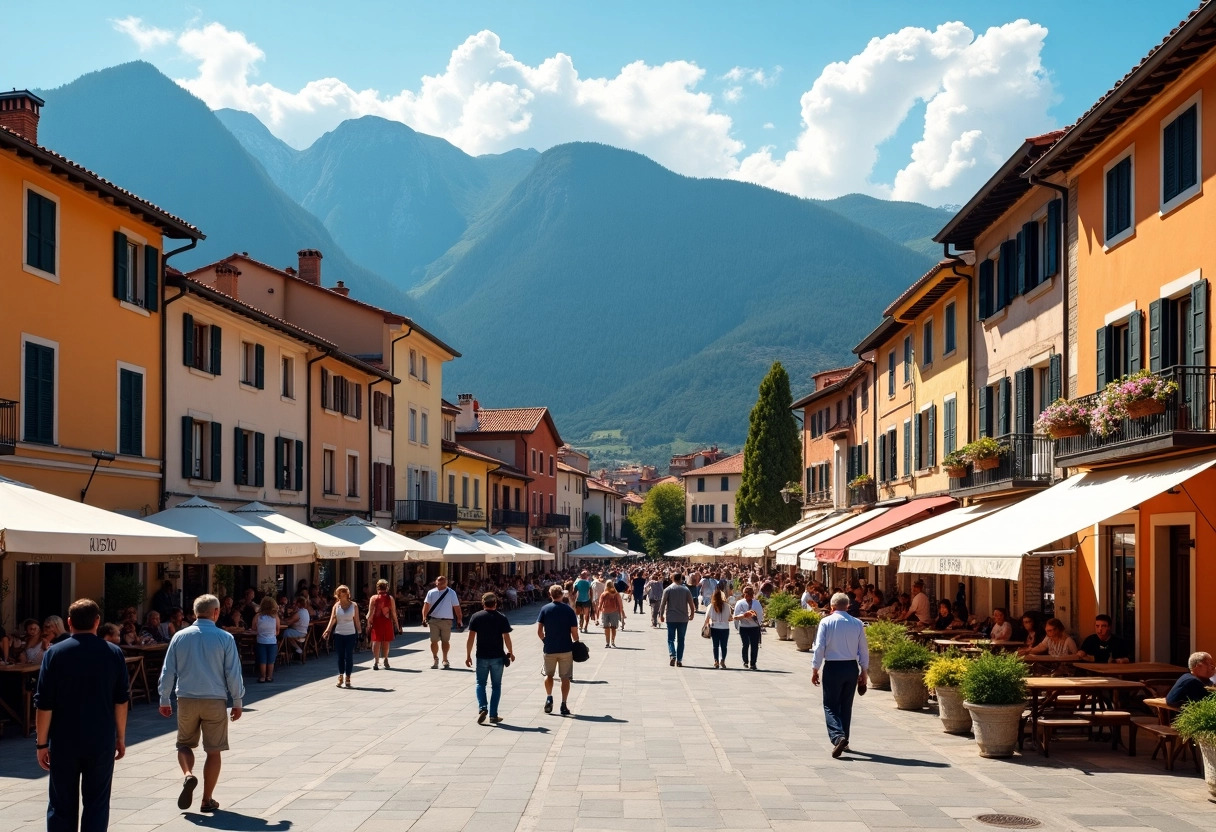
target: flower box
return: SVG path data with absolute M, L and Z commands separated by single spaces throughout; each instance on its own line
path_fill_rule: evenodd
M 1000 456 L 992 456 L 994 457 L 978 458 L 974 459 L 972 465 L 979 471 L 991 470 L 997 468 L 1000 463 Z
M 945 466 L 945 471 L 950 479 L 962 479 L 966 477 L 967 473 L 966 466 Z
M 1166 406 L 1165 402 L 1150 398 L 1133 402 L 1129 402 L 1126 406 L 1126 410 L 1128 418 L 1142 418 L 1161 414 L 1165 412 Z

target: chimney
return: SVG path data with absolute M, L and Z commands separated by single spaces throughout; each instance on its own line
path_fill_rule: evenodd
M 350 292 L 349 287 L 345 286 L 343 281 L 339 280 L 336 286 L 331 288 L 332 291 L 344 297 L 348 297 Z
M 458 402 L 460 412 L 455 421 L 455 428 L 457 432 L 473 432 L 479 429 L 477 417 L 477 404 L 473 398 L 472 394 L 458 394 Z
M 0 125 L 18 134 L 33 144 L 37 144 L 37 131 L 40 113 L 40 109 L 45 103 L 42 99 L 26 90 L 14 90 L 10 92 L 0 92 Z
M 239 276 L 241 272 L 232 265 L 222 262 L 215 267 L 215 279 L 213 286 L 216 290 L 239 300 Z
M 299 277 L 305 281 L 317 286 L 321 286 L 321 268 L 322 252 L 312 249 L 306 249 L 298 251 Z

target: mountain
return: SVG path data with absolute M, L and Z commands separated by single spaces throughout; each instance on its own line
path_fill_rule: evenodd
M 892 240 L 936 259 L 942 257 L 942 247 L 932 239 L 957 212 L 940 208 L 934 208 L 918 203 L 883 200 L 860 194 L 851 194 L 829 200 L 820 201 L 820 204 L 862 225 L 873 229 Z
M 293 149 L 273 136 L 252 114 L 223 109 L 215 113 L 288 195 L 318 218 L 346 249 L 358 253 L 361 263 L 405 286 L 420 278 L 428 264 L 445 253 L 463 235 L 469 225 L 497 203 L 534 166 L 540 154 L 532 150 L 517 150 L 498 155 L 470 156 L 444 140 L 417 132 L 399 122 L 371 116 L 345 121 L 301 152 Z
M 175 257 L 172 264 L 185 270 L 243 250 L 261 261 L 283 266 L 296 263 L 298 249 L 315 248 L 324 251 L 326 283 L 342 278 L 359 298 L 408 314 L 418 308 L 400 289 L 349 258 L 320 221 L 276 186 L 264 170 L 203 103 L 146 62 L 134 62 L 91 73 L 59 88 L 37 93 L 47 101 L 38 126 L 40 142 L 199 227 L 208 237 L 196 249 Z

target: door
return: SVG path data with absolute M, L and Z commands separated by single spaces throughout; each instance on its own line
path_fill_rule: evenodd
M 187 564 L 182 567 L 182 596 L 183 610 L 188 606 L 192 609 L 194 599 L 200 596 L 212 592 L 208 583 L 208 566 L 201 564 Z
M 1039 559 L 1040 567 L 1040 609 L 1044 620 L 1055 616 L 1055 604 L 1056 600 L 1055 585 L 1055 556 L 1044 556 Z
M 1135 640 L 1136 634 L 1136 587 L 1135 526 L 1110 526 L 1107 537 L 1110 598 L 1108 611 L 1113 620 L 1113 632 L 1127 644 L 1133 656 L 1137 655 Z
M 47 616 L 57 615 L 66 619 L 70 591 L 71 565 L 58 563 L 19 563 L 17 570 L 16 621 L 31 617 L 41 623 Z
M 1189 526 L 1170 526 L 1169 531 L 1169 569 L 1170 573 L 1169 588 L 1169 638 L 1170 662 L 1177 665 L 1186 666 L 1191 650 L 1191 546 Z

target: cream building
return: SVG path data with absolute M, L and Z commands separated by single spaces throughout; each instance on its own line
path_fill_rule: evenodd
M 716 547 L 740 537 L 735 524 L 735 499 L 741 483 L 743 467 L 742 452 L 687 472 L 683 476 L 686 507 L 686 521 L 684 539 L 686 543 L 697 541 Z

